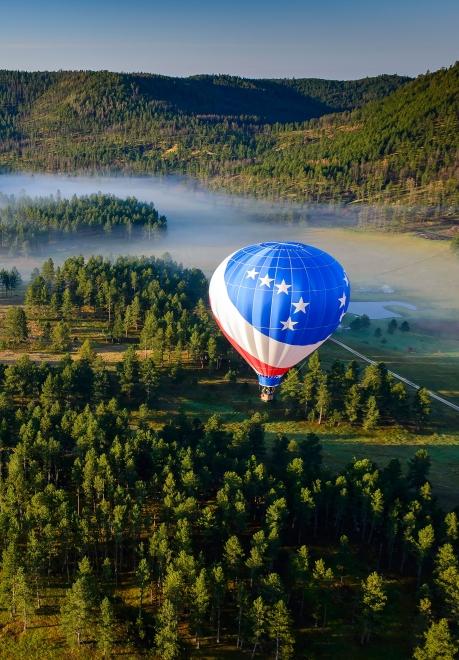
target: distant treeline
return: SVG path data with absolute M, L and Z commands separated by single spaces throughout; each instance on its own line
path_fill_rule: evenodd
M 0 269 L 0 297 L 6 297 L 12 293 L 21 283 L 21 276 L 15 266 L 11 270 L 3 269 L 5 268 Z
M 222 76 L 201 76 L 183 79 L 146 75 L 128 75 L 106 72 L 66 72 L 46 73 L 0 72 L 0 166 L 54 171 L 115 170 L 134 172 L 184 172 L 235 190 L 316 201 L 333 200 L 429 204 L 441 215 L 458 203 L 457 173 L 459 65 L 410 80 L 391 75 L 357 81 L 293 80 L 254 80 Z
M 64 199 L 51 197 L 41 198 L 28 198 L 0 197 L 0 248 L 15 252 L 27 252 L 52 239 L 83 230 L 88 230 L 110 232 L 113 228 L 121 227 L 129 231 L 133 228 L 142 227 L 150 233 L 154 229 L 166 227 L 166 217 L 159 214 L 152 203 L 142 202 L 133 197 L 121 199 L 109 194 L 99 193 L 80 197 L 74 196 L 70 199 Z

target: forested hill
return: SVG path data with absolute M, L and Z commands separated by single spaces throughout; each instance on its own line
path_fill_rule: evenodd
M 26 119 L 28 114 L 41 107 L 40 98 L 45 105 L 53 100 L 59 105 L 60 112 L 69 119 L 68 109 L 72 106 L 75 114 L 97 114 L 100 103 L 105 110 L 104 116 L 107 121 L 125 120 L 127 111 L 141 113 L 144 103 L 159 111 L 206 116 L 244 118 L 266 122 L 301 121 L 333 112 L 353 109 L 370 100 L 381 98 L 407 82 L 410 78 L 394 75 L 386 75 L 358 80 L 344 81 L 313 79 L 249 79 L 224 75 L 199 75 L 186 78 L 170 77 L 151 74 L 120 74 L 103 71 L 57 72 L 21 72 L 0 70 L 0 110 L 6 122 L 21 124 L 20 118 Z M 12 117 L 19 118 L 19 122 L 11 121 Z
M 261 185 L 266 185 L 268 177 L 277 182 L 280 189 L 302 190 L 314 198 L 331 197 L 377 201 L 401 200 L 411 203 L 421 202 L 458 205 L 459 197 L 458 183 L 459 117 L 459 62 L 452 67 L 419 77 L 382 99 L 371 102 L 353 112 L 337 114 L 296 127 L 283 127 L 275 133 L 272 147 L 264 158 L 245 169 L 244 176 L 256 176 Z
M 197 76 L 189 78 L 170 78 L 156 75 L 101 72 L 58 72 L 48 73 L 0 72 L 0 167 L 54 171 L 115 170 L 134 172 L 184 172 L 238 190 L 304 199 L 426 202 L 439 206 L 457 203 L 457 176 L 459 65 L 411 80 L 394 75 L 346 82 L 308 79 L 290 80 L 254 80 L 225 76 Z

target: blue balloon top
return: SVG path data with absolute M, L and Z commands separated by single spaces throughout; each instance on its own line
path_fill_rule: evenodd
M 297 242 L 266 242 L 243 248 L 230 257 L 224 276 L 229 298 L 247 322 L 263 334 L 280 342 L 291 345 L 310 345 L 325 340 L 338 326 L 349 304 L 350 288 L 349 281 L 343 268 L 332 256 L 317 248 Z

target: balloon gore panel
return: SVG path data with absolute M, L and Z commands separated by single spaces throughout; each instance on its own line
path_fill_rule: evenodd
M 226 258 L 216 270 L 211 280 L 209 293 L 213 313 L 222 331 L 235 348 L 257 372 L 261 384 L 273 386 L 278 385 L 284 373 L 319 347 L 338 327 L 349 305 L 350 285 L 343 267 L 329 254 L 312 246 L 291 242 L 268 242 L 245 247 Z

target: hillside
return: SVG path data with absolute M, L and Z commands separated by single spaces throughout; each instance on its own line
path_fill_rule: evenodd
M 296 190 L 300 189 L 316 197 L 344 197 L 348 199 L 403 199 L 411 203 L 434 201 L 438 203 L 457 202 L 458 161 L 459 65 L 419 77 L 382 99 L 371 102 L 351 113 L 338 114 L 292 129 L 288 127 L 277 131 L 273 148 L 258 162 L 244 169 L 244 176 L 255 175 L 261 183 L 270 179 Z
M 140 114 L 143 105 L 177 114 L 182 113 L 191 115 L 241 118 L 249 117 L 253 120 L 267 122 L 299 121 L 329 113 L 353 109 L 368 101 L 385 96 L 410 79 L 395 75 L 386 75 L 358 80 L 344 81 L 313 79 L 248 79 L 224 75 L 201 75 L 184 78 L 176 78 L 151 74 L 122 74 L 106 72 L 77 71 L 71 72 L 19 72 L 2 70 L 0 74 L 0 111 L 5 122 L 16 123 L 12 118 L 26 118 L 29 112 L 34 110 L 34 104 L 42 95 L 46 94 L 44 101 L 53 99 L 64 105 L 74 105 L 74 109 L 83 113 L 90 110 L 96 115 L 98 103 L 108 103 L 110 98 L 120 118 L 127 119 L 126 111 L 128 107 Z M 106 120 L 117 118 L 113 115 Z
M 296 80 L 255 80 L 224 76 L 197 76 L 189 78 L 170 78 L 156 75 L 97 72 L 66 72 L 46 73 L 0 72 L 0 167 L 54 171 L 97 170 L 117 170 L 135 172 L 184 172 L 232 189 L 304 199 L 425 202 L 441 206 L 457 203 L 457 118 L 459 91 L 459 65 L 411 80 L 396 76 L 381 76 L 358 81 Z

